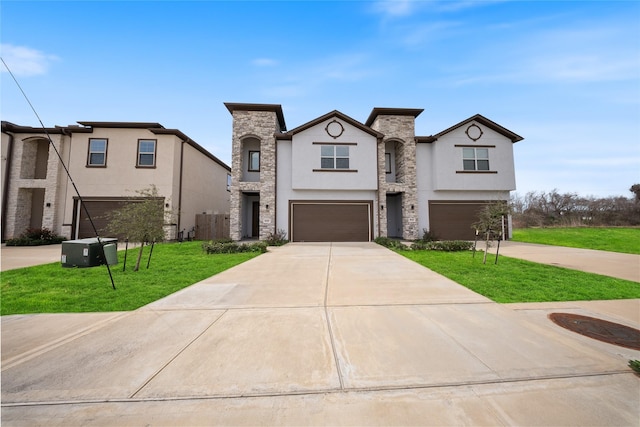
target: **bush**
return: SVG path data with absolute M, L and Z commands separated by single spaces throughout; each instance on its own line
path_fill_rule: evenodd
M 265 241 L 266 244 L 270 246 L 281 246 L 289 242 L 286 238 L 286 232 L 283 230 L 279 229 L 274 233 L 270 233 Z
M 430 242 L 438 240 L 436 235 L 432 232 L 427 229 L 423 229 L 423 233 L 422 238 L 418 241 L 423 242 Z
M 6 240 L 6 246 L 34 246 L 45 245 L 58 244 L 66 240 L 65 237 L 57 235 L 47 228 L 28 228 L 17 238 Z
M 397 250 L 408 250 L 409 248 L 400 241 L 395 239 L 393 239 L 386 237 L 378 237 L 374 239 L 375 243 L 380 244 L 378 245 L 384 246 L 390 249 Z
M 208 254 L 226 254 L 248 252 L 256 252 L 263 253 L 267 251 L 267 243 L 261 242 L 246 244 L 231 241 L 221 240 L 211 241 L 203 243 L 202 246 L 203 250 Z
M 469 241 L 453 240 L 455 241 L 435 241 L 423 242 L 421 241 L 413 243 L 411 247 L 412 250 L 432 250 L 450 252 L 462 251 L 471 250 L 473 246 L 473 243 Z

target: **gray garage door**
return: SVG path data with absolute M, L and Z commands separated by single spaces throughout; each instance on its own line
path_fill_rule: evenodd
M 478 213 L 488 204 L 484 201 L 452 202 L 431 201 L 429 204 L 429 216 L 430 230 L 439 240 L 473 240 L 475 237 L 475 232 L 472 228 L 472 224 L 478 221 Z
M 299 242 L 349 242 L 370 241 L 372 233 L 372 203 L 367 201 L 359 202 L 324 203 L 320 202 L 290 202 L 291 240 Z

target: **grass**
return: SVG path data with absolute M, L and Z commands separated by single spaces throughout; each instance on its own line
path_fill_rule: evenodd
M 84 312 L 127 311 L 136 309 L 259 255 L 255 252 L 248 253 L 207 255 L 202 251 L 201 242 L 184 242 L 155 245 L 149 269 L 145 269 L 149 252 L 146 246 L 139 272 L 133 271 L 138 249 L 129 250 L 127 261 L 127 271 L 122 272 L 124 255 L 123 251 L 118 252 L 119 264 L 110 267 L 117 290 L 113 291 L 106 267 L 102 266 L 90 268 L 63 268 L 58 262 L 50 264 L 2 272 L 0 277 L 1 293 L 1 315 L 33 313 Z
M 576 227 L 572 228 L 537 228 L 513 229 L 513 241 L 571 247 L 591 249 L 634 254 L 640 254 L 640 228 L 597 228 Z
M 494 264 L 495 255 L 489 254 L 486 265 L 482 263 L 482 252 L 477 252 L 474 259 L 471 252 L 407 251 L 398 251 L 403 255 L 434 271 L 447 277 L 466 287 L 499 303 L 593 300 L 602 300 L 640 298 L 640 283 L 546 265 L 500 256 L 497 265 Z

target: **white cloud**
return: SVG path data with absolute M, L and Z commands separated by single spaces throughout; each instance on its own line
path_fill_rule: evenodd
M 271 58 L 257 58 L 252 61 L 253 66 L 264 67 L 270 67 L 278 65 L 280 63 L 276 60 Z
M 407 16 L 412 14 L 416 9 L 416 1 L 412 0 L 385 0 L 376 2 L 373 7 L 374 11 L 386 16 L 397 17 Z
M 52 62 L 59 60 L 57 56 L 48 54 L 28 47 L 21 46 L 17 46 L 10 44 L 0 44 L 0 55 L 13 74 L 20 76 L 29 76 L 46 74 Z M 6 69 L 3 65 L 2 72 L 6 72 Z

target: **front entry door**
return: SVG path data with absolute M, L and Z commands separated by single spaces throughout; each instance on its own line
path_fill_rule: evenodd
M 252 204 L 252 237 L 258 238 L 259 234 L 259 209 L 260 203 L 256 201 L 255 200 Z

